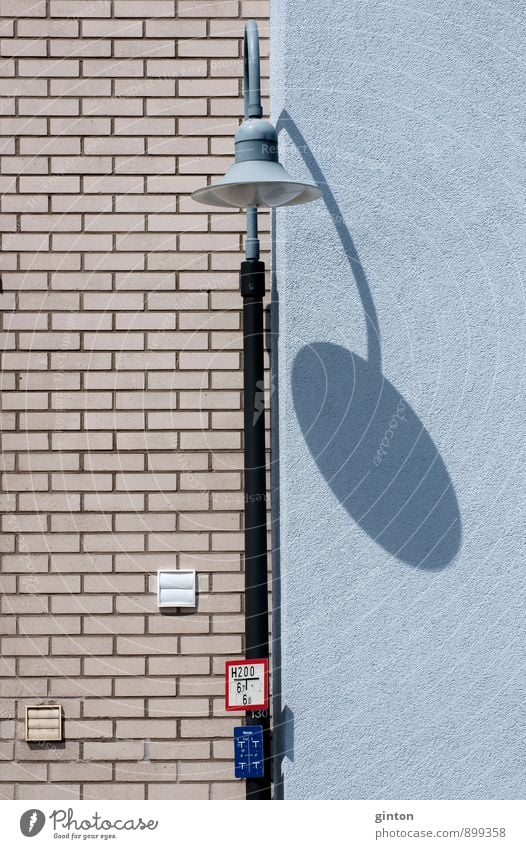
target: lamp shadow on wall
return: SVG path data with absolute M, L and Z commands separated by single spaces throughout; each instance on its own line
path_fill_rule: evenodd
M 284 109 L 277 123 L 278 133 L 282 128 L 288 133 L 315 181 L 324 187 L 324 201 L 345 252 L 353 283 L 357 287 L 367 321 L 367 360 L 339 345 L 326 342 L 314 342 L 301 348 L 295 358 L 292 370 L 292 392 L 296 415 L 307 445 L 320 471 L 340 503 L 364 532 L 387 552 L 406 564 L 426 570 L 442 570 L 453 560 L 461 546 L 461 516 L 453 485 L 445 465 L 429 433 L 409 403 L 382 372 L 381 341 L 378 319 L 368 282 L 342 214 L 321 170 L 300 131 Z

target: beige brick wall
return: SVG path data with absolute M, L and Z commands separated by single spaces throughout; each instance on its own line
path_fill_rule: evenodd
M 0 794 L 1 798 L 237 798 L 245 789 L 233 779 L 231 755 L 232 720 L 223 711 L 223 661 L 242 653 L 242 481 L 241 346 L 238 277 L 244 216 L 197 207 L 187 195 L 231 162 L 232 137 L 242 113 L 241 89 L 243 17 L 259 19 L 263 57 L 267 55 L 267 0 L 2 0 L 0 113 L 2 268 L 2 493 Z M 191 615 L 159 616 L 153 591 L 156 569 L 179 566 L 199 571 L 199 610 Z M 22 721 L 25 704 L 58 700 L 65 710 L 65 745 L 24 743 Z M 263 235 L 268 247 L 268 217 L 261 216 Z

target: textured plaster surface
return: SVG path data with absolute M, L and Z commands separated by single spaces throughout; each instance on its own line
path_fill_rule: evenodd
M 274 565 L 281 582 L 281 607 L 274 624 L 281 631 L 281 670 L 281 766 L 284 798 L 523 798 L 525 774 L 525 493 L 524 288 L 526 241 L 524 165 L 526 68 L 521 58 L 526 31 L 526 13 L 522 3 L 422 2 L 411 7 L 378 2 L 271 0 L 272 117 L 280 122 L 280 159 L 297 178 L 326 180 L 326 201 L 276 213 L 273 329 L 279 328 L 279 343 L 274 345 L 274 378 L 280 396 L 274 422 L 274 492 L 280 526 Z

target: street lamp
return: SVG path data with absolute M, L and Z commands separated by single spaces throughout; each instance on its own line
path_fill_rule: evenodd
M 235 162 L 217 183 L 197 190 L 191 195 L 196 201 L 220 207 L 247 208 L 247 235 L 245 247 L 245 260 L 241 264 L 240 280 L 243 305 L 244 428 L 245 552 L 245 654 L 247 660 L 269 657 L 267 551 L 267 519 L 265 433 L 263 395 L 264 378 L 263 299 L 265 292 L 265 265 L 260 259 L 257 214 L 257 207 L 275 207 L 301 204 L 318 199 L 323 194 L 315 184 L 295 181 L 279 163 L 277 132 L 271 123 L 262 119 L 258 30 L 256 21 L 248 21 L 245 26 L 244 47 L 244 120 L 235 134 Z M 253 712 L 247 711 L 246 725 L 262 725 L 264 733 L 264 777 L 246 779 L 246 799 L 271 799 L 270 717 L 255 717 Z

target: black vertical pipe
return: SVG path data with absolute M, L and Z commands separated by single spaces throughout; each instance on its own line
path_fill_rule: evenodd
M 244 401 L 245 555 L 244 563 L 245 579 L 245 659 L 269 658 L 269 648 L 267 549 L 267 507 L 264 398 L 264 345 L 263 298 L 265 291 L 265 267 L 263 262 L 256 260 L 248 260 L 241 263 L 241 292 L 243 300 Z M 246 780 L 246 798 L 250 800 L 271 800 L 271 764 L 270 707 L 266 712 L 247 711 L 246 725 L 263 725 L 264 767 L 264 777 Z

